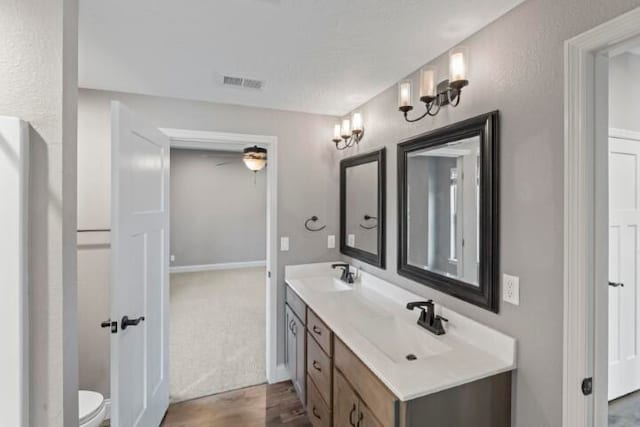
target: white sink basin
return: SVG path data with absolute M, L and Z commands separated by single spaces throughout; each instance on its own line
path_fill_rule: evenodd
M 437 355 L 451 350 L 449 346 L 441 342 L 429 332 L 407 322 L 391 318 L 384 321 L 374 322 L 370 322 L 366 324 L 358 324 L 359 333 L 395 363 L 409 363 L 414 360 L 418 360 Z
M 305 279 L 305 285 L 315 292 L 335 292 L 350 291 L 354 289 L 345 283 L 337 279 L 330 277 L 314 277 L 312 278 Z

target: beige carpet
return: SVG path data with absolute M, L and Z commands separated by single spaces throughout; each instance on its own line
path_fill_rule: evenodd
M 171 308 L 170 331 L 170 393 L 172 403 L 266 382 L 265 353 L 265 268 L 248 268 L 243 269 L 171 274 L 170 304 Z

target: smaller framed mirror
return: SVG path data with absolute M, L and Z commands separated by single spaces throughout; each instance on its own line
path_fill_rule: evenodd
M 499 268 L 499 187 L 498 112 L 496 111 L 420 135 L 398 145 L 399 243 L 399 257 L 398 274 L 494 312 L 499 310 Z
M 381 268 L 385 268 L 385 191 L 386 177 L 385 148 L 377 151 L 343 159 L 340 164 L 340 251 L 344 254 Z

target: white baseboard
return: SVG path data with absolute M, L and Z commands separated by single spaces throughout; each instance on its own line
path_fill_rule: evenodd
M 286 364 L 278 364 L 274 373 L 273 377 L 268 379 L 269 383 L 272 384 L 288 380 L 290 379 L 290 376 L 285 365 Z
M 201 265 L 179 266 L 174 266 L 169 269 L 170 273 L 176 273 L 197 272 L 219 270 L 237 269 L 241 268 L 264 267 L 266 266 L 266 260 L 260 260 L 258 261 L 235 262 L 227 263 L 209 264 Z
M 104 404 L 105 404 L 106 412 L 106 418 L 104 419 L 110 419 L 111 401 L 110 397 L 109 399 L 105 399 Z

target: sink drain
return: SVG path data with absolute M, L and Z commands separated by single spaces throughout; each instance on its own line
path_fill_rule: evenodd
M 412 361 L 417 359 L 417 357 L 413 354 L 408 354 L 406 357 L 407 360 Z

